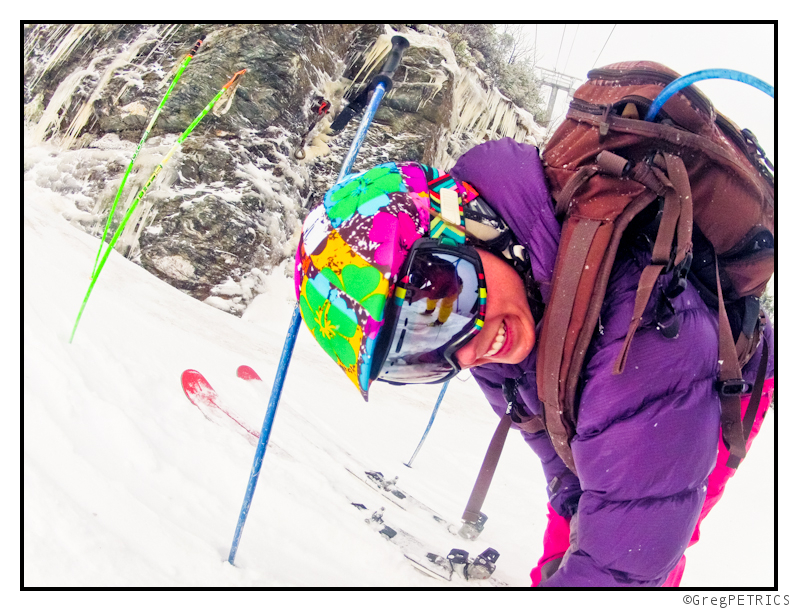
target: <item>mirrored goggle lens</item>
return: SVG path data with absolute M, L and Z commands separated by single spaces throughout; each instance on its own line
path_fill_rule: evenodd
M 382 380 L 400 383 L 428 383 L 445 380 L 460 371 L 452 354 L 481 329 L 484 318 L 486 290 L 478 255 L 474 252 L 472 261 L 452 253 L 421 250 L 411 255 L 408 270 L 396 289 L 395 300 L 397 309 L 394 331 L 386 358 L 378 376 Z

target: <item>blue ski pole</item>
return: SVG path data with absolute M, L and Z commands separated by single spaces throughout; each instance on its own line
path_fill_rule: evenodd
M 252 468 L 249 479 L 248 484 L 228 559 L 229 563 L 233 564 L 243 529 L 258 480 L 262 463 L 281 393 L 282 387 L 295 344 L 301 320 L 300 312 L 298 306 L 294 309 L 288 334 L 285 341 L 275 377 L 275 381 L 261 431 Z
M 289 329 L 284 344 L 273 387 L 257 447 L 249 480 L 228 559 L 229 564 L 233 565 L 259 476 L 264 454 L 267 446 L 285 378 L 294 348 L 301 321 L 300 308 L 298 302 L 294 309 Z M 384 95 L 392 86 L 392 77 L 401 62 L 401 58 L 409 43 L 406 39 L 395 35 L 392 39 L 392 49 L 381 73 L 375 76 L 368 87 L 374 87 L 374 92 L 345 159 L 338 177 L 337 182 L 341 181 L 350 171 L 369 126 Z
M 449 384 L 449 380 L 447 380 L 443 386 L 436 403 L 426 429 L 417 447 L 410 460 L 404 464 L 408 467 L 412 468 L 412 463 L 422 446 L 430 430 L 439 407 L 441 403 Z

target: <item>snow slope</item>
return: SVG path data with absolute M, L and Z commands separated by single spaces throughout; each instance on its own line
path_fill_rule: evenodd
M 371 530 L 353 499 L 371 507 L 386 506 L 385 519 L 427 540 L 431 550 L 443 555 L 455 546 L 477 554 L 490 545 L 500 552 L 496 577 L 512 586 L 527 587 L 529 571 L 542 551 L 541 538 L 545 523 L 545 487 L 539 462 L 517 434 L 512 432 L 483 510 L 491 517 L 481 538 L 473 543 L 452 535 L 424 517 L 392 506 L 346 471 L 368 468 L 399 476 L 399 486 L 457 524 L 497 421 L 472 380 L 452 382 L 430 433 L 411 470 L 405 466 L 427 424 L 440 387 L 374 385 L 368 405 L 302 327 L 234 568 L 226 562 L 254 454 L 254 445 L 233 429 L 210 422 L 185 398 L 179 382 L 182 370 L 197 368 L 251 428 L 260 429 L 269 390 L 235 378 L 238 365 L 250 364 L 270 386 L 293 308 L 293 283 L 278 271 L 269 278 L 269 291 L 259 296 L 240 319 L 188 297 L 113 252 L 90 299 L 72 345 L 67 340 L 88 284 L 99 241 L 74 227 L 65 219 L 77 215 L 73 195 L 36 185 L 37 161 L 59 153 L 43 144 L 25 151 L 24 224 L 23 582 L 24 587 L 280 587 L 370 587 L 415 588 L 450 586 L 415 571 L 395 546 Z M 774 419 L 771 413 L 749 458 L 702 529 L 702 542 L 689 551 L 684 587 L 762 587 L 774 584 Z M 453 581 L 453 587 L 483 587 L 484 583 Z M 670 593 L 671 609 L 682 597 Z

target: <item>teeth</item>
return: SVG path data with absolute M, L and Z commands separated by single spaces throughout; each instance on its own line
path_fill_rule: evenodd
M 496 354 L 503 346 L 505 342 L 506 338 L 506 326 L 503 320 L 502 325 L 497 334 L 489 350 L 485 353 L 484 357 L 490 357 Z

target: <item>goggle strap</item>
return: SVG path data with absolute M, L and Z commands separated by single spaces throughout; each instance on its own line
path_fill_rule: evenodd
M 463 203 L 467 203 L 478 197 L 478 193 L 470 184 L 463 182 L 457 182 L 447 173 L 431 180 L 428 176 L 428 184 L 430 191 L 430 195 L 433 202 L 437 203 L 438 199 L 437 195 L 440 190 L 444 188 L 449 188 L 457 191 Z
M 432 219 L 430 225 L 430 238 L 443 241 L 447 239 L 457 244 L 464 244 L 466 241 L 466 236 L 463 230 L 447 222 L 442 217 L 438 216 Z

